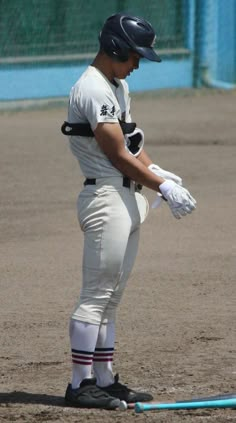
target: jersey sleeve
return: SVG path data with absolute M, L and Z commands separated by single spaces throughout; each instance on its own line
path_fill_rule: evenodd
M 108 123 L 117 123 L 119 122 L 118 118 L 120 111 L 119 105 L 112 91 L 112 89 L 101 81 L 90 81 L 90 85 L 86 87 L 86 89 L 81 96 L 80 106 L 83 110 L 83 114 L 90 124 L 93 131 L 94 131 L 99 123 L 107 122 Z

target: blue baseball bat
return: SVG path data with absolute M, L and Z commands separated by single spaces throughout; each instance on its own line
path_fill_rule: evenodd
M 158 410 L 176 410 L 207 408 L 236 408 L 236 398 L 231 398 L 233 399 L 214 400 L 208 401 L 200 401 L 172 403 L 156 403 L 149 404 L 137 402 L 134 408 L 136 413 L 141 413 L 145 411 Z
M 196 397 L 191 399 L 185 400 L 179 400 L 175 402 L 179 403 L 191 402 L 210 401 L 215 400 L 232 399 L 236 399 L 236 393 L 228 393 L 224 394 L 220 394 L 212 396 L 200 397 Z

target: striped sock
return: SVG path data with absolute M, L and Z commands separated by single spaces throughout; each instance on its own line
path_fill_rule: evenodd
M 85 379 L 91 378 L 91 372 L 93 357 L 93 352 L 86 351 L 74 349 L 71 349 L 72 355 L 72 388 L 75 389 L 79 387 L 81 382 Z
M 72 354 L 72 361 L 74 364 L 87 365 L 92 365 L 93 357 L 93 352 L 84 351 L 80 350 L 73 349 L 71 350 Z
M 115 326 L 113 322 L 109 322 L 111 323 L 101 325 L 99 331 L 98 338 L 94 354 L 93 361 L 93 367 L 94 373 L 96 377 L 98 386 L 103 387 L 110 385 L 114 383 L 114 378 L 112 368 L 114 350 L 115 334 Z
M 112 362 L 113 360 L 114 348 L 96 348 L 94 354 L 93 362 L 103 362 L 107 363 L 108 362 Z
M 113 383 L 114 381 L 113 373 L 112 368 L 113 356 L 114 352 L 114 348 L 96 348 L 94 353 L 93 362 L 93 367 L 97 380 L 97 385 L 101 387 L 107 386 Z
M 92 367 L 94 351 L 97 340 L 99 329 L 99 325 L 93 325 L 71 319 L 70 326 L 70 339 L 71 343 L 72 363 L 72 388 L 75 389 L 79 387 L 81 382 L 85 379 L 92 378 Z

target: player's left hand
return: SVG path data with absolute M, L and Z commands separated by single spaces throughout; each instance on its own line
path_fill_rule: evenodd
M 155 164 L 152 164 L 148 166 L 148 169 L 157 175 L 167 180 L 171 180 L 178 184 L 178 185 L 182 186 L 182 178 L 181 178 L 173 173 L 165 170 Z

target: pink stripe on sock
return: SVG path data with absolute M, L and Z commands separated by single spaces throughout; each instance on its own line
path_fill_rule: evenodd
M 73 358 L 77 359 L 88 360 L 88 361 L 93 359 L 92 358 L 91 356 L 89 357 L 81 355 L 77 354 L 79 355 L 75 354 L 72 354 L 72 358 L 75 359 Z

